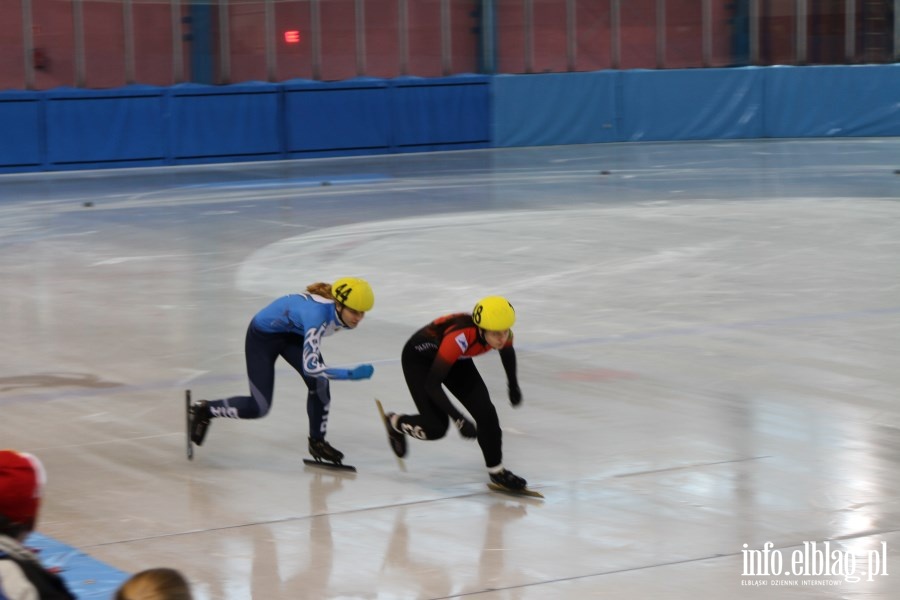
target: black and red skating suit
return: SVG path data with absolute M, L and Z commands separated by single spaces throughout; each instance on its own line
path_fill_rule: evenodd
M 442 385 L 464 406 L 476 423 L 478 440 L 489 468 L 502 463 L 502 435 L 496 410 L 492 403 L 486 386 L 471 358 L 492 351 L 468 313 L 458 313 L 440 317 L 419 330 L 407 341 L 402 353 L 402 366 L 408 388 L 419 411 L 419 415 L 406 415 L 399 418 L 398 425 L 404 432 L 419 439 L 439 439 L 445 435 L 451 417 L 454 421 L 462 416 L 444 392 Z M 510 386 L 518 388 L 512 331 L 510 337 L 499 353 Z

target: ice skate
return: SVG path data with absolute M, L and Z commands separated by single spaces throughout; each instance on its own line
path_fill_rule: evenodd
M 504 469 L 499 472 L 490 474 L 490 478 L 493 483 L 512 491 L 518 491 L 526 488 L 527 482 L 525 479 L 517 476 L 507 469 Z
M 395 412 L 385 413 L 379 400 L 375 399 L 388 435 L 389 444 L 392 450 L 399 459 L 405 457 L 407 450 L 407 446 L 404 432 L 396 431 L 391 422 Z
M 308 465 L 356 472 L 356 468 L 350 465 L 342 465 L 344 454 L 329 444 L 324 438 L 320 439 L 315 439 L 310 437 L 308 440 L 308 449 L 313 459 L 304 459 L 303 462 Z
M 185 397 L 187 438 L 187 456 L 190 461 L 193 457 L 193 443 L 200 447 L 204 440 L 209 427 L 212 416 L 207 401 L 203 400 L 196 402 L 191 402 L 191 392 L 187 389 Z
M 191 441 L 198 446 L 202 445 L 208 430 L 212 416 L 207 401 L 203 400 L 191 404 L 189 409 L 190 417 L 190 429 Z
M 490 473 L 491 482 L 487 484 L 491 490 L 510 494 L 534 497 L 543 498 L 543 495 L 536 491 L 527 488 L 527 481 L 506 469 L 504 469 L 498 473 Z

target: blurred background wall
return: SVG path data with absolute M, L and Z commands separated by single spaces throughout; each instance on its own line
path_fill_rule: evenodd
M 0 171 L 149 165 L 500 146 L 620 141 L 834 135 L 897 135 L 897 71 L 900 0 L 2 0 L 0 12 Z M 782 73 L 754 70 L 784 64 Z
M 330 81 L 362 76 L 389 78 L 406 75 L 433 77 L 461 73 L 552 73 L 618 69 L 660 69 L 762 65 L 887 63 L 897 61 L 895 0 L 4 0 L 0 5 L 0 89 L 43 90 L 61 86 L 109 88 L 135 83 L 164 86 L 185 82 L 220 84 L 250 81 L 276 82 L 299 78 Z

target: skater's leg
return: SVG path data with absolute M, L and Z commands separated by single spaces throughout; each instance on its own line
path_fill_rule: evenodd
M 496 410 L 491 400 L 486 386 L 472 361 L 460 361 L 451 370 L 445 382 L 448 389 L 467 410 L 475 421 L 477 429 L 477 439 L 482 450 L 485 462 L 491 481 L 512 490 L 520 490 L 525 488 L 527 484 L 526 480 L 517 476 L 502 466 L 502 432 Z
M 245 355 L 250 392 L 250 396 L 236 396 L 225 399 L 208 401 L 207 404 L 212 416 L 245 419 L 254 419 L 263 417 L 268 413 L 272 405 L 275 373 L 274 366 L 283 341 L 280 337 L 258 333 L 251 326 L 248 330 L 245 342 Z
M 251 325 L 248 329 L 245 341 L 245 355 L 251 396 L 238 396 L 225 399 L 194 402 L 189 408 L 189 427 L 191 439 L 194 444 L 202 445 L 212 418 L 217 417 L 224 417 L 240 419 L 254 419 L 264 416 L 271 406 L 274 383 L 274 363 L 278 355 L 278 339 L 272 336 L 266 337 L 254 331 Z
M 439 409 L 427 393 L 425 383 L 433 358 L 432 354 L 423 355 L 415 351 L 412 344 L 408 343 L 404 349 L 401 358 L 402 367 L 408 388 L 419 413 L 415 415 L 392 415 L 391 422 L 393 427 L 415 438 L 425 440 L 434 440 L 442 438 L 446 433 L 449 426 L 449 416 Z
M 331 398 L 329 380 L 325 377 L 311 377 L 303 372 L 303 338 L 296 335 L 295 343 L 288 344 L 282 350 L 281 355 L 301 376 L 308 389 L 307 398 L 307 411 L 309 423 L 309 437 L 315 439 L 323 439 L 326 435 Z
M 303 371 L 303 339 L 299 336 L 292 336 L 295 338 L 282 349 L 281 355 L 301 376 L 308 389 L 307 398 L 307 410 L 309 425 L 308 450 L 314 458 L 341 464 L 344 454 L 329 444 L 325 439 L 327 428 L 330 405 L 330 389 L 329 380 L 324 377 L 313 377 L 306 375 Z
M 459 361 L 454 365 L 445 381 L 446 388 L 459 400 L 475 421 L 477 430 L 477 439 L 483 453 L 487 469 L 502 467 L 502 432 L 496 410 L 491 401 L 488 390 L 480 374 L 472 361 Z
M 328 418 L 330 409 L 330 389 L 329 380 L 323 377 L 319 378 L 304 376 L 303 377 L 308 389 L 307 398 L 307 411 L 309 423 L 309 437 L 316 439 L 324 439 L 327 433 Z

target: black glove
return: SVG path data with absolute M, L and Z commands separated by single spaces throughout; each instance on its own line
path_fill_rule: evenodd
M 517 407 L 521 403 L 522 399 L 522 394 L 520 389 L 517 383 L 513 383 L 508 385 L 508 390 L 509 398 L 510 402 L 513 407 Z
M 475 425 L 467 419 L 463 417 L 460 417 L 454 420 L 454 423 L 464 438 L 475 438 L 477 435 L 477 430 Z

